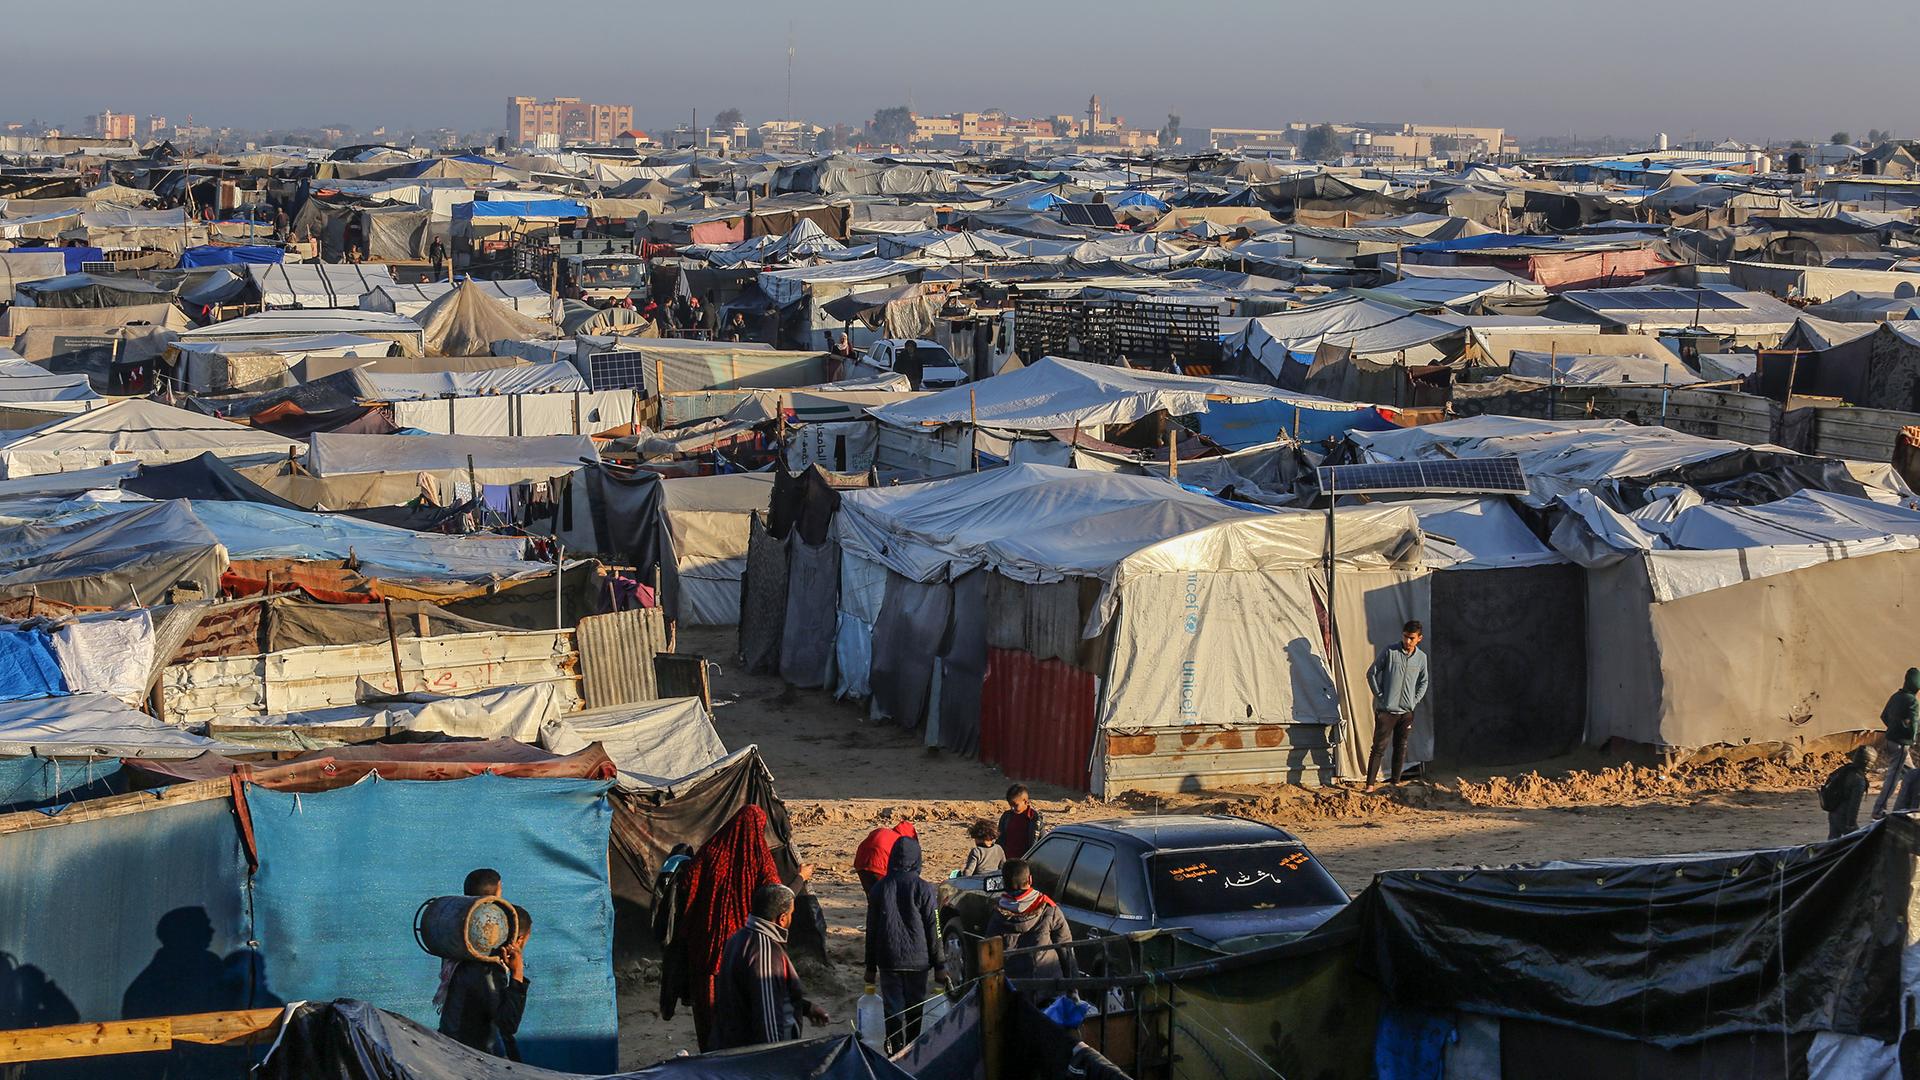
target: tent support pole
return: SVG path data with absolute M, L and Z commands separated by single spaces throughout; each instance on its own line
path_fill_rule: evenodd
M 556 629 L 564 629 L 564 547 L 556 534 L 553 538 L 555 554 L 556 577 L 555 596 L 555 611 Z
M 382 603 L 396 684 L 396 697 L 406 694 L 401 659 L 391 601 L 389 598 L 383 598 Z

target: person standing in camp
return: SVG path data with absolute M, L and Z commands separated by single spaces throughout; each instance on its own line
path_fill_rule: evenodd
M 910 381 L 910 388 L 916 390 L 920 390 L 924 371 L 924 366 L 919 356 L 917 340 L 908 339 L 897 352 L 894 364 L 895 373 L 906 376 Z
M 747 333 L 747 326 L 743 311 L 734 310 L 727 323 L 723 337 L 726 342 L 735 343 L 744 341 Z
M 429 256 L 432 275 L 437 281 L 441 276 L 445 267 L 446 257 L 446 248 L 444 239 L 435 235 L 430 245 Z
M 1883 709 L 1880 718 L 1885 728 L 1884 751 L 1889 758 L 1880 793 L 1877 797 L 1872 814 L 1874 820 L 1884 817 L 1909 763 L 1908 759 L 1920 722 L 1920 668 L 1909 668 L 1902 687 L 1891 695 Z
M 716 986 L 724 949 L 730 939 L 744 928 L 754 912 L 756 889 L 781 883 L 766 837 L 769 822 L 765 811 L 756 805 L 746 805 L 701 847 L 686 872 L 686 911 L 679 931 L 686 953 L 689 993 L 699 1044 L 703 1050 L 712 1048 Z M 803 865 L 800 870 L 803 881 L 812 869 Z
M 750 914 L 744 926 L 726 939 L 720 952 L 711 1035 L 702 1037 L 702 1049 L 719 1050 L 796 1040 L 801 1036 L 803 1018 L 821 1027 L 832 1020 L 825 1009 L 809 1000 L 785 947 L 796 904 L 795 893 L 776 882 L 761 885 L 752 892 Z
M 1047 829 L 1044 818 L 1032 804 L 1029 791 L 1023 784 L 1013 784 L 1008 789 L 1004 797 L 1009 809 L 1001 814 L 998 830 L 999 844 L 1007 860 L 1022 859 L 1042 837 Z
M 1005 958 L 1005 975 L 1016 982 L 1029 978 L 1075 978 L 1079 973 L 1077 959 L 1070 945 L 1073 940 L 1071 929 L 1055 901 L 1032 886 L 1032 869 L 1024 859 L 1007 861 L 1003 871 L 1005 887 L 985 928 L 985 934 L 1002 936 L 1007 951 L 1030 950 Z M 1045 951 L 1044 946 L 1064 946 Z
M 1829 840 L 1837 839 L 1857 828 L 1860 808 L 1863 802 L 1867 785 L 1870 755 L 1866 746 L 1859 746 L 1849 753 L 1847 760 L 1824 781 L 1818 792 L 1821 806 L 1828 814 L 1829 826 Z
M 921 1024 L 920 1003 L 926 1000 L 930 973 L 940 965 L 940 935 L 935 889 L 921 877 L 922 854 L 916 837 L 902 836 L 893 844 L 886 875 L 868 893 L 865 946 L 866 983 L 879 989 L 887 1019 L 887 1052 L 894 1053 L 918 1037 Z
M 1391 767 L 1386 782 L 1397 785 L 1404 764 L 1414 719 L 1414 710 L 1427 693 L 1429 682 L 1426 656 L 1418 647 L 1423 639 L 1423 625 L 1417 619 L 1404 623 L 1400 643 L 1384 648 L 1367 673 L 1367 680 L 1374 699 L 1375 721 L 1373 740 L 1367 768 L 1369 785 L 1374 784 L 1379 767 L 1391 741 Z
M 1005 851 L 997 842 L 997 834 L 993 824 L 983 819 L 975 821 L 969 828 L 969 835 L 973 842 L 960 873 L 961 877 L 972 877 L 991 873 L 1001 869 L 1006 859 Z
M 871 831 L 856 849 L 854 860 L 854 868 L 862 886 L 863 893 L 870 896 L 874 888 L 888 872 L 891 852 L 901 838 L 917 838 L 916 828 L 910 820 L 904 819 L 895 826 L 877 828 Z

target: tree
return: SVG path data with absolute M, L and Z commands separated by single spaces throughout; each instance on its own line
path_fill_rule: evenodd
M 1830 143 L 1836 145 L 1851 145 L 1851 140 L 1850 132 L 1842 131 L 1838 131 L 1830 136 Z
M 719 112 L 715 117 L 713 122 L 715 127 L 721 129 L 730 129 L 743 123 L 744 117 L 740 109 L 730 107 Z
M 1172 147 L 1178 144 L 1182 119 L 1180 115 L 1169 112 L 1165 126 L 1159 134 L 1159 142 L 1162 147 Z
M 883 144 L 898 144 L 904 146 L 911 142 L 915 132 L 915 124 L 911 110 L 905 106 L 895 106 L 876 110 L 871 125 L 871 131 L 876 142 Z
M 1310 129 L 1306 134 L 1300 146 L 1300 156 L 1306 160 L 1321 161 L 1330 160 L 1342 156 L 1338 135 L 1330 124 L 1321 124 Z
M 1869 144 L 1875 145 L 1892 140 L 1892 132 L 1874 128 L 1869 131 L 1867 138 Z

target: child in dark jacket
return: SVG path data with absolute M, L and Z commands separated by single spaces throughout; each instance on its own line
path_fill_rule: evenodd
M 1830 841 L 1857 829 L 1860 809 L 1866 792 L 1869 757 L 1869 750 L 1863 746 L 1854 749 L 1848 756 L 1847 761 L 1829 776 L 1819 790 L 1820 805 L 1828 813 Z
M 927 998 L 931 971 L 940 965 L 940 936 L 935 888 L 921 877 L 922 854 L 916 837 L 902 836 L 891 848 L 886 875 L 875 884 L 868 897 L 866 941 L 866 982 L 878 987 L 887 1018 L 888 1051 L 892 1053 L 918 1037 L 921 1023 L 919 1004 Z

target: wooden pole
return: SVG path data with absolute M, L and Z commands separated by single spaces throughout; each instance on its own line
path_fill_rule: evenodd
M 466 456 L 467 471 L 472 498 L 477 499 L 481 498 L 481 489 L 478 483 L 474 456 L 470 454 Z
M 1171 425 L 1167 436 L 1169 459 L 1169 478 L 1177 482 L 1179 465 L 1178 446 L 1178 430 L 1177 425 Z
M 0 1032 L 0 1064 L 6 1064 L 168 1050 L 178 1042 L 219 1045 L 242 1042 L 273 1032 L 285 1011 L 278 1007 L 144 1019 L 71 1024 Z
M 556 577 L 555 596 L 555 611 L 556 629 L 564 629 L 564 547 L 557 535 L 553 537 L 555 552 Z
M 970 449 L 971 466 L 973 471 L 978 472 L 980 467 L 979 453 L 977 445 L 977 409 L 976 392 L 974 388 L 969 386 L 969 430 L 968 434 Z
M 396 696 L 406 694 L 400 651 L 398 645 L 397 633 L 390 598 L 383 598 L 382 603 L 396 684 Z
M 983 1080 L 1000 1080 L 1005 1074 L 1005 1056 L 1008 1021 L 1008 989 L 1004 974 L 1004 939 L 997 934 L 988 936 L 979 943 L 976 953 L 982 1018 Z

